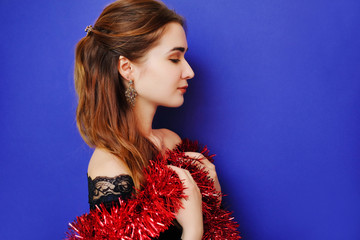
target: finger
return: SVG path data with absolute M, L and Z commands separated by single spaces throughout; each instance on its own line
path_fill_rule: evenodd
M 189 157 L 189 158 L 197 160 L 201 160 L 201 159 L 205 158 L 201 153 L 195 152 L 184 152 L 185 156 Z
M 206 158 L 204 158 L 199 161 L 199 162 L 204 165 L 209 169 L 213 170 L 215 169 L 215 165 Z
M 181 181 L 183 181 L 185 187 L 190 187 L 191 184 L 192 185 L 197 186 L 197 184 L 193 178 L 191 174 L 188 170 L 177 167 L 176 166 L 168 165 L 168 167 L 174 170 L 178 175 Z
M 205 164 L 203 164 L 207 162 L 203 162 L 204 160 L 208 162 L 209 162 L 201 153 L 195 152 L 185 152 L 185 156 L 196 161 L 193 161 L 194 164 L 200 168 L 204 168 L 204 167 L 206 168 L 211 165 Z
M 194 184 L 194 183 L 196 184 L 191 175 L 187 170 L 177 167 L 176 166 L 168 165 L 168 167 L 175 171 L 178 175 L 179 179 L 183 182 L 185 186 L 187 186 L 192 183 Z
M 192 159 L 194 159 L 198 160 L 193 162 L 200 168 L 205 167 L 207 171 L 212 170 L 216 169 L 215 168 L 214 164 L 212 163 L 205 157 L 200 153 L 194 152 L 185 152 L 186 156 L 187 156 Z
M 205 172 L 209 172 L 207 171 L 209 170 L 207 166 L 200 161 L 193 161 L 193 164 L 197 166 L 199 168 L 197 169 L 204 170 Z
M 175 166 L 169 165 L 166 166 L 168 167 L 174 171 L 176 172 L 180 179 L 187 178 L 187 176 L 183 170 L 183 169 L 180 168 Z

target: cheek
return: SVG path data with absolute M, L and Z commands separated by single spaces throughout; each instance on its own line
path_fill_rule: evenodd
M 179 80 L 181 77 L 181 73 L 178 67 L 169 61 L 169 63 L 166 61 L 152 61 L 151 64 L 147 65 L 140 73 L 138 77 L 138 81 L 136 85 L 136 88 L 139 94 L 145 95 L 149 95 L 156 94 L 165 95 L 172 94 L 177 91 L 177 88 L 179 84 Z
M 158 92 L 159 90 L 163 88 L 164 83 L 160 80 L 163 78 L 160 73 L 161 73 L 152 68 L 148 68 L 147 70 L 142 72 L 139 76 L 138 80 L 136 83 L 135 87 L 138 92 L 138 94 L 145 96 L 149 96 L 153 94 Z

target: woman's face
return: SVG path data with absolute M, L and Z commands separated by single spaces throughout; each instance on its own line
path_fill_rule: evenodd
M 177 23 L 170 23 L 165 26 L 162 36 L 159 40 L 158 44 L 148 51 L 141 61 L 141 63 L 134 63 L 134 86 L 138 94 L 135 101 L 139 103 L 141 102 L 153 104 L 157 106 L 176 107 L 181 106 L 184 100 L 183 95 L 186 91 L 188 85 L 187 80 L 194 77 L 194 72 L 184 57 L 187 47 L 187 42 L 185 33 L 183 27 Z

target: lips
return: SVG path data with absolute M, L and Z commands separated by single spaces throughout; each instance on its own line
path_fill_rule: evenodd
M 186 93 L 186 90 L 188 86 L 184 86 L 179 88 L 178 88 L 182 93 L 182 94 Z

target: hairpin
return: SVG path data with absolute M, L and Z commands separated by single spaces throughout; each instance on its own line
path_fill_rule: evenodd
M 88 25 L 85 29 L 85 32 L 87 32 L 87 37 L 89 34 L 93 29 L 92 25 Z

